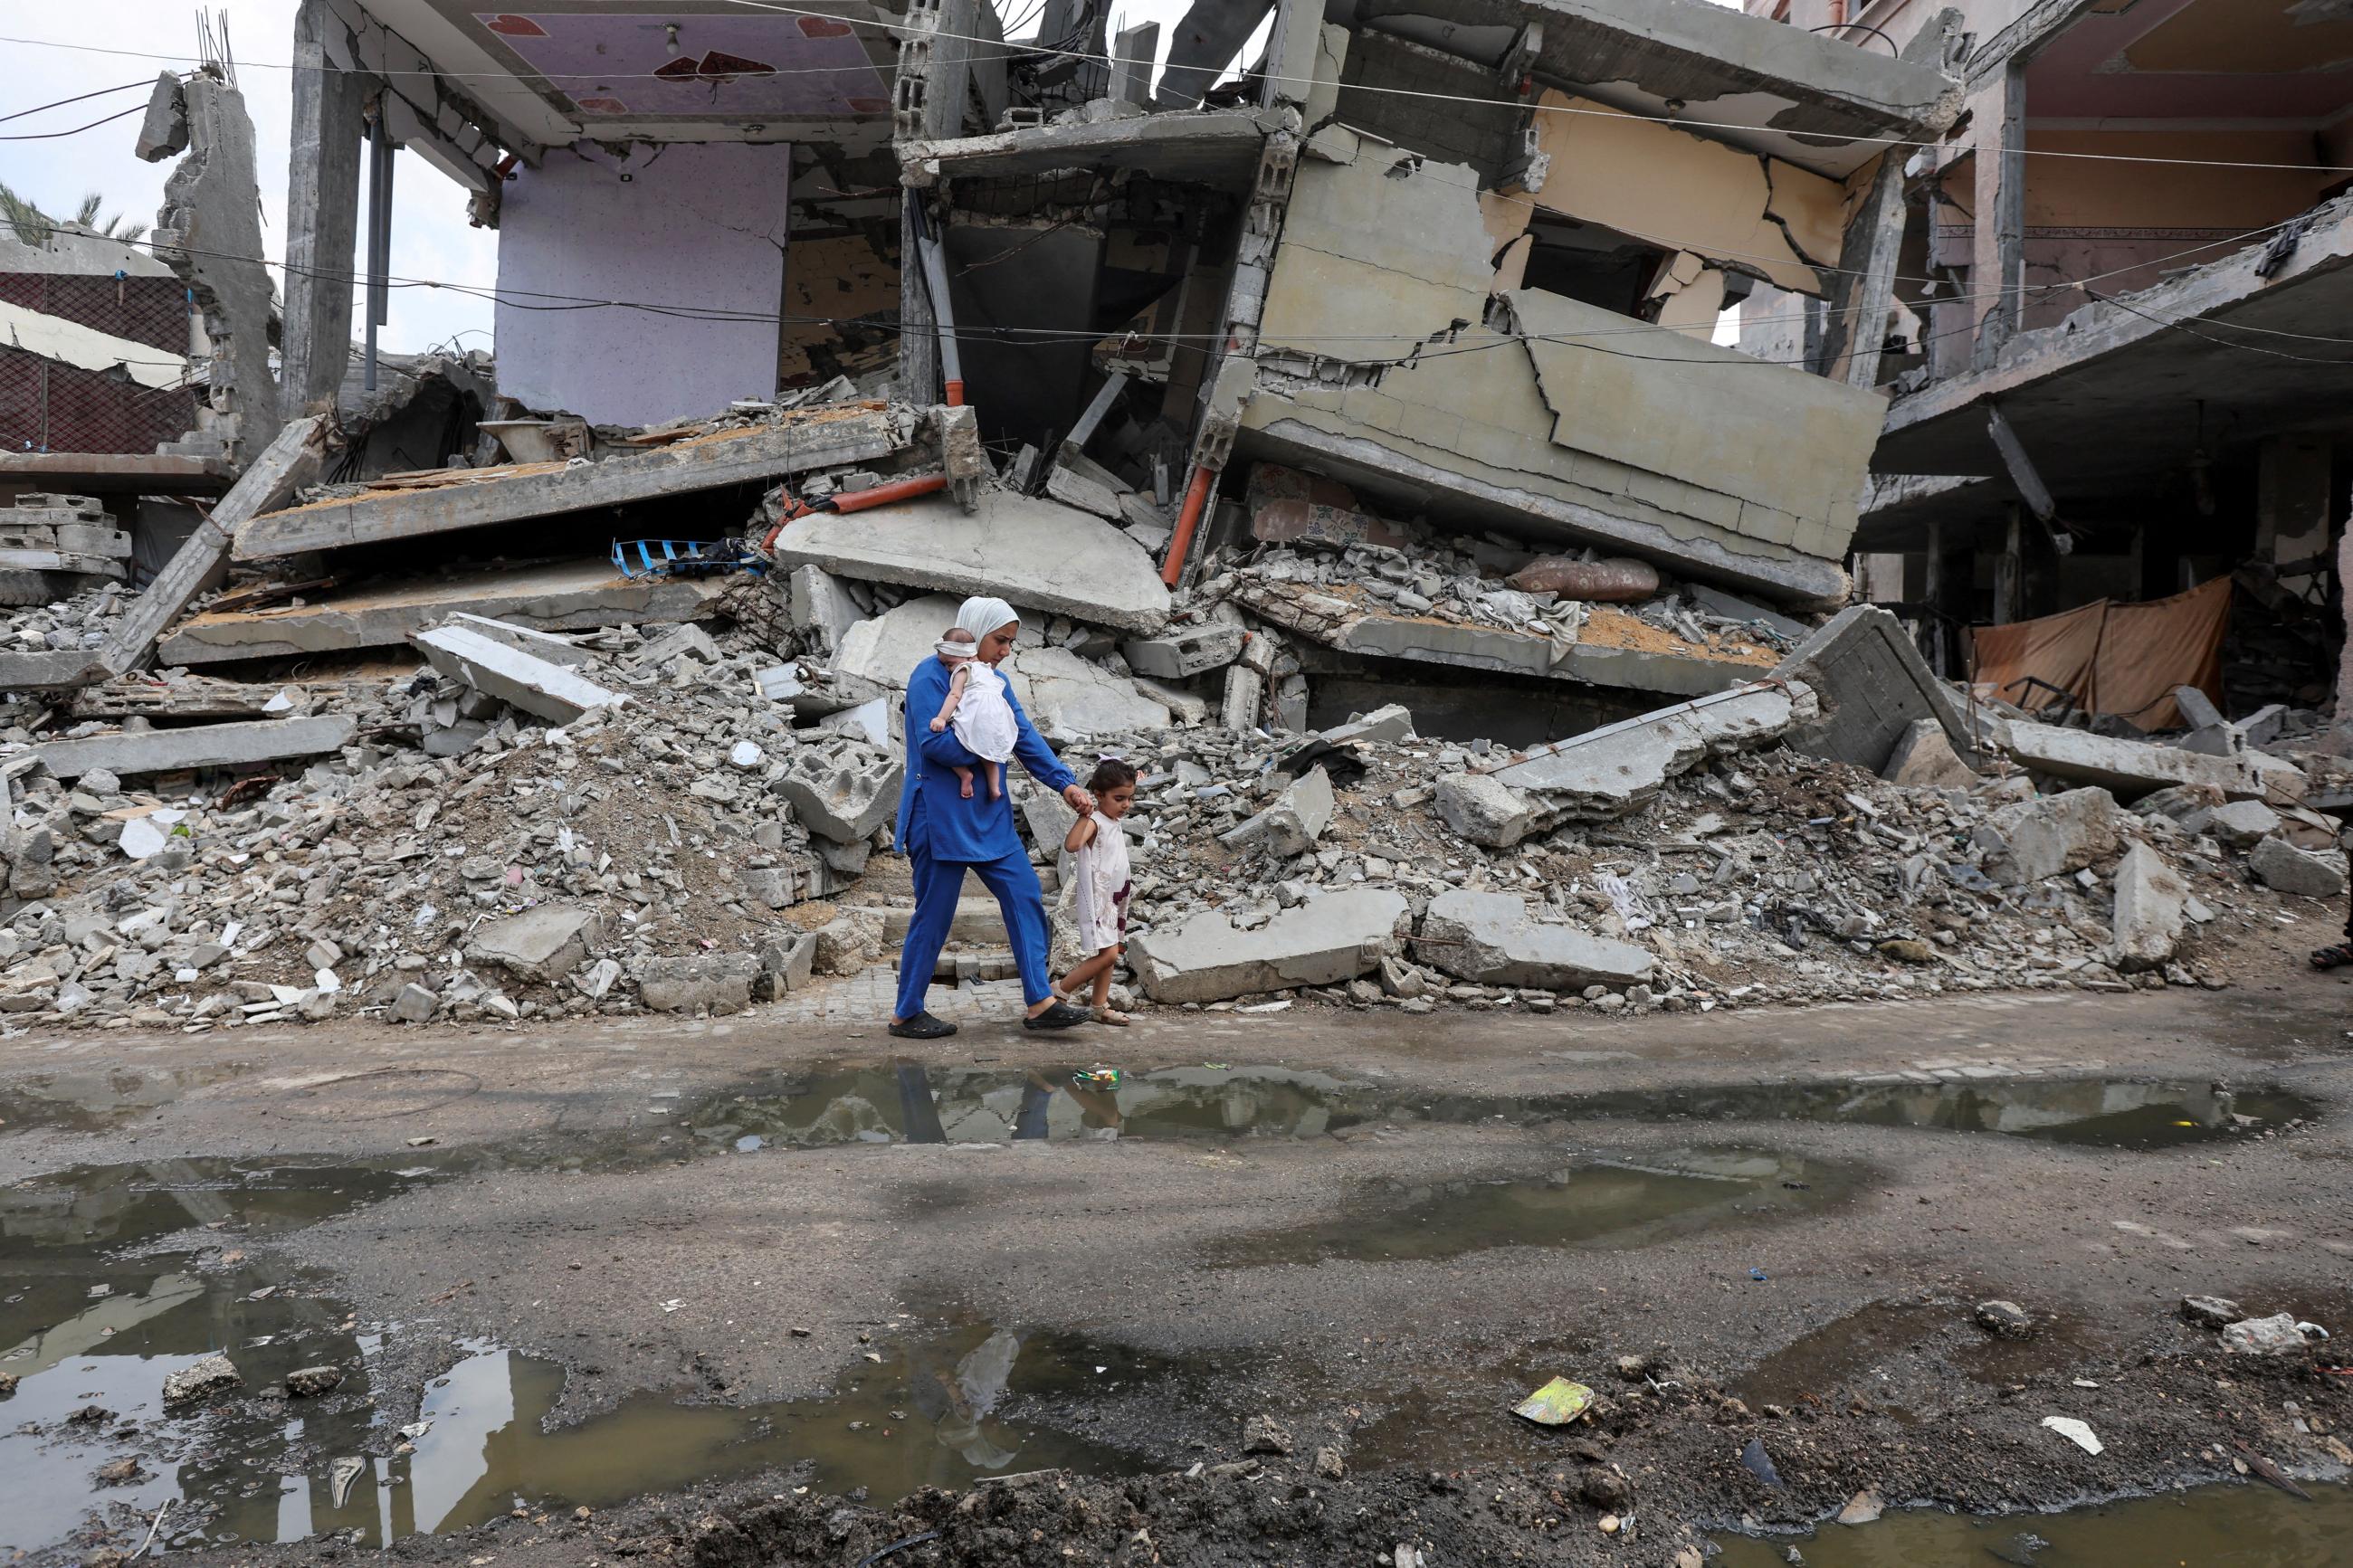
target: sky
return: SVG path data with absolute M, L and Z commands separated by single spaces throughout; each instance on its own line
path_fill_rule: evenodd
M 79 0 L 69 6 L 14 5 L 0 9 L 0 34 L 79 47 L 54 47 L 0 38 L 0 117 L 64 99 L 121 86 L 126 90 L 8 121 L 0 134 L 66 131 L 143 102 L 141 90 L 161 69 L 193 67 L 197 42 L 193 9 L 174 0 Z M 87 193 L 102 194 L 105 211 L 153 226 L 172 161 L 146 164 L 133 155 L 136 115 L 75 134 L 37 141 L 0 141 L 0 181 L 52 216 L 70 216 Z M 225 23 L 243 93 L 256 130 L 266 249 L 273 263 L 283 256 L 290 93 L 289 69 L 295 0 L 227 0 L 211 6 L 217 25 Z M 497 282 L 496 233 L 468 226 L 465 191 L 413 154 L 403 153 L 395 174 L 391 273 L 396 277 L 447 280 L 488 289 Z M 485 299 L 427 289 L 393 289 L 380 342 L 393 352 L 416 352 L 451 342 L 466 348 L 490 347 L 492 305 Z M 1160 22 L 1162 56 L 1188 0 L 1123 0 L 1114 13 L 1118 27 Z M 146 58 L 106 50 L 172 55 L 172 59 Z M 1254 37 L 1244 58 L 1262 45 Z

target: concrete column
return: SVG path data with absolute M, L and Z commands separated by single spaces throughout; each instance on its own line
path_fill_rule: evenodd
M 1952 600 L 1952 578 L 1947 553 L 1946 527 L 1940 519 L 1929 522 L 1925 552 L 1922 600 L 1936 614 L 1924 619 L 1923 638 L 1926 645 L 1924 651 L 1933 671 L 1941 678 L 1950 675 L 1949 638 L 1945 617 L 1957 617 Z
M 1994 561 L 1992 625 L 2008 625 L 2024 619 L 2024 579 L 2025 515 L 2023 506 L 2012 501 L 2006 506 L 2007 519 L 2003 548 Z
M 289 419 L 323 408 L 333 397 L 348 362 L 354 291 L 351 277 L 356 236 L 366 78 L 327 68 L 323 30 L 340 26 L 324 0 L 302 0 L 296 14 L 293 50 L 291 130 L 288 184 L 285 293 L 281 371 L 281 412 Z
M 2331 452 L 2327 441 L 2308 437 L 2282 437 L 2266 439 L 2258 448 L 2257 559 L 2278 567 L 2326 554 L 2328 547 L 2331 503 Z M 2314 574 L 2282 578 L 2282 584 L 2291 593 L 2302 594 L 2313 583 Z
M 1906 221 L 1903 169 L 1908 149 L 1898 147 L 1883 152 L 1843 237 L 1839 272 L 1835 278 L 1815 372 L 1866 389 L 1877 384 L 1885 334 L 1885 322 L 1894 296 L 1894 274 Z M 1848 183 L 1851 191 L 1862 177 L 1861 172 Z
M 1976 363 L 1986 365 L 2018 328 L 2022 285 L 2025 198 L 2025 85 L 2023 62 L 2012 61 L 1971 104 L 1976 130 L 1973 260 L 1970 289 L 1977 316 Z

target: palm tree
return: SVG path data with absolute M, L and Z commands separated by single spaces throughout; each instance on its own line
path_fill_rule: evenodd
M 20 242 L 46 248 L 58 222 L 41 211 L 35 204 L 19 196 L 4 184 L 0 184 L 0 220 L 12 227 Z M 70 221 L 95 233 L 129 244 L 135 244 L 149 231 L 145 224 L 126 224 L 119 213 L 100 222 L 101 195 L 91 193 L 85 195 Z

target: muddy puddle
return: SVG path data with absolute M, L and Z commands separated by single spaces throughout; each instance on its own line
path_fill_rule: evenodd
M 1213 1260 L 1230 1265 L 1261 1265 L 1335 1258 L 1379 1261 L 1440 1259 L 1504 1247 L 1630 1248 L 1724 1226 L 1815 1214 L 1852 1192 L 1858 1173 L 1848 1168 L 1750 1150 L 1711 1148 L 1646 1156 L 1643 1160 L 1576 1160 L 1541 1176 L 1525 1179 L 1466 1179 L 1424 1184 L 1379 1182 L 1334 1217 L 1304 1226 L 1239 1237 L 1213 1250 Z
M 1566 1114 L 1650 1121 L 1798 1121 L 2000 1134 L 2089 1147 L 2150 1150 L 2260 1135 L 2317 1114 L 2315 1103 L 2281 1091 L 2220 1091 L 2183 1085 L 2105 1079 L 2009 1079 L 1998 1081 L 1753 1085 L 1684 1090 L 1610 1092 L 1576 1097 L 1562 1108 Z
M 923 1484 L 967 1485 L 990 1476 L 1065 1465 L 1112 1475 L 1142 1468 L 1141 1457 L 1081 1436 L 1090 1410 L 1168 1391 L 1191 1370 L 1082 1341 L 944 1311 L 878 1328 L 871 1349 L 824 1398 L 755 1406 L 690 1405 L 646 1395 L 571 1428 L 543 1429 L 564 1387 L 560 1364 L 479 1345 L 427 1388 L 419 1421 L 403 1433 L 375 1404 L 375 1382 L 396 1325 L 358 1324 L 320 1277 L 269 1260 L 257 1243 L 412 1189 L 471 1162 L 446 1155 L 438 1163 L 332 1164 L 286 1159 L 189 1160 L 81 1169 L 0 1188 L 0 1373 L 17 1380 L 0 1405 L 0 1555 L 55 1545 L 132 1547 L 168 1501 L 163 1546 L 286 1540 L 343 1530 L 374 1545 L 406 1533 L 465 1528 L 518 1506 L 603 1506 L 658 1489 L 808 1463 L 810 1485 L 895 1497 Z M 237 1367 L 244 1385 L 185 1413 L 163 1409 L 164 1379 L 217 1351 Z M 322 1364 L 340 1369 L 344 1381 L 323 1397 L 292 1398 L 282 1391 L 287 1373 Z
M 1868 1526 L 1852 1529 L 1828 1524 L 1796 1547 L 1808 1568 L 1988 1568 L 1999 1563 L 2020 1568 L 2311 1568 L 2353 1563 L 2353 1489 L 2316 1486 L 2308 1503 L 2264 1486 L 2218 1487 L 2056 1514 L 1992 1519 L 1925 1511 L 1896 1511 Z M 1793 1560 L 1788 1542 L 1721 1537 L 1722 1555 L 1710 1560 L 1716 1568 L 1778 1568 Z

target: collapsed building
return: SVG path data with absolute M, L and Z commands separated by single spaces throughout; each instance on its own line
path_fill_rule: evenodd
M 2184 724 L 2169 693 L 2186 681 L 2237 719 L 2273 705 L 2318 709 L 2338 691 L 2337 545 L 2348 510 L 2345 265 L 2353 253 L 2353 25 L 2338 8 L 2284 0 L 1967 2 L 1964 120 L 1906 163 L 1896 300 L 1873 378 L 1892 394 L 1854 548 L 1864 554 L 1873 598 L 1906 605 L 1936 667 L 2036 708 L 2083 709 L 2148 731 Z M 1915 0 L 1747 0 L 1748 10 L 1886 52 L 1943 20 Z M 1744 344 L 1770 353 L 1822 330 L 1819 313 L 1800 310 L 1743 330 Z
M 237 477 L 150 585 L 101 629 L 17 627 L 0 658 L 11 812 L 0 1014 L 213 1027 L 356 1009 L 412 1021 L 742 1005 L 877 960 L 907 911 L 889 826 L 901 784 L 899 691 L 966 594 L 1001 595 L 1035 628 L 1005 668 L 1050 742 L 1101 743 L 1147 763 L 1133 982 L 1153 1001 L 1217 1006 L 1270 989 L 1370 1005 L 1687 1006 L 1992 985 L 2206 984 L 2277 899 L 2334 896 L 2345 875 L 2302 770 L 2227 734 L 2221 752 L 2109 741 L 1956 696 L 1884 614 L 1843 606 L 1866 470 L 1888 412 L 1876 322 L 1898 313 L 1910 165 L 1962 115 L 1957 14 L 1940 13 L 1892 55 L 1694 0 L 1462 0 L 1398 10 L 1198 0 L 1161 57 L 1153 27 L 1110 36 L 1101 5 L 1054 0 L 1023 40 L 983 0 L 766 10 L 682 0 L 658 14 L 471 12 L 442 0 L 303 0 L 297 19 L 286 292 L 272 385 L 216 348 L 206 401 Z M 500 242 L 496 357 L 413 377 L 454 388 L 406 441 L 352 414 L 353 395 L 401 397 L 409 366 L 382 350 L 394 178 L 406 151 L 454 183 Z M 1718 342 L 1726 306 L 1769 297 L 1821 326 L 1783 354 Z M 968 910 L 943 972 L 979 983 L 1005 971 L 992 910 Z M 1025 788 L 1021 819 L 1051 889 L 1061 806 Z M 151 138 L 225 82 L 159 82 Z

